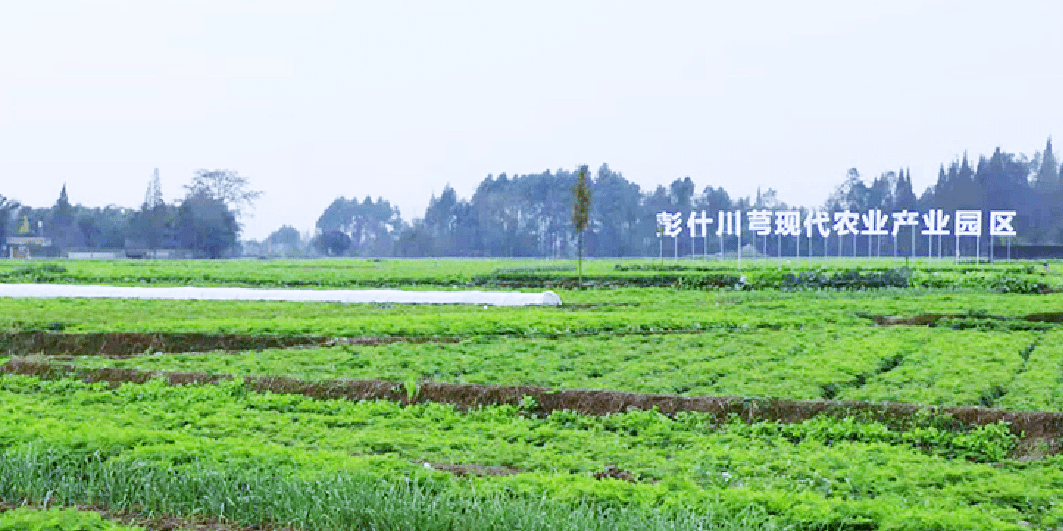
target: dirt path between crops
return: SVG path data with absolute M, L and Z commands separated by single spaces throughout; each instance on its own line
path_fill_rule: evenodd
M 336 380 L 305 381 L 286 377 L 264 376 L 244 376 L 247 386 L 257 392 L 297 394 L 319 399 L 367 400 L 382 399 L 405 404 L 431 402 L 452 404 L 463 410 L 484 406 L 506 404 L 524 407 L 530 402 L 535 406 L 524 410 L 529 414 L 544 415 L 556 410 L 569 410 L 588 415 L 600 415 L 637 410 L 657 410 L 666 415 L 687 411 L 707 413 L 722 421 L 733 415 L 749 422 L 763 420 L 797 423 L 822 414 L 839 416 L 860 415 L 887 422 L 909 422 L 918 412 L 928 412 L 932 415 L 950 415 L 953 420 L 965 426 L 979 426 L 1002 421 L 1008 423 L 1012 432 L 1026 440 L 1017 446 L 1017 457 L 1027 456 L 1032 452 L 1042 455 L 1058 453 L 1063 432 L 1063 413 L 1039 411 L 1016 411 L 964 406 L 958 407 L 943 407 L 904 403 L 875 403 L 852 401 L 816 400 L 755 399 L 739 397 L 684 396 L 599 390 L 565 389 L 561 390 L 534 386 L 501 386 L 423 382 L 408 391 L 402 382 L 379 380 Z M 12 359 L 0 367 L 0 374 L 30 375 L 48 379 L 75 378 L 88 382 L 107 382 L 116 387 L 125 382 L 142 383 L 160 377 L 171 385 L 210 384 L 232 380 L 233 376 L 183 372 L 156 372 L 133 369 L 103 368 L 92 369 L 28 359 Z
M 424 343 L 428 342 L 455 343 L 461 340 L 457 337 L 399 336 L 380 336 L 337 338 L 321 336 L 294 336 L 182 333 L 130 333 L 124 332 L 98 333 L 21 332 L 10 334 L 0 334 L 0 354 L 13 355 L 37 354 L 54 355 L 99 355 L 125 357 L 158 353 L 172 353 L 279 349 L 300 347 L 351 345 L 371 346 L 395 343 Z
M 191 333 L 130 333 L 126 332 L 102 333 L 21 332 L 17 333 L 0 334 L 0 355 L 18 355 L 41 354 L 51 356 L 103 356 L 123 358 L 160 353 L 179 353 L 223 351 L 230 352 L 307 347 L 324 347 L 348 345 L 359 346 L 377 346 L 398 343 L 436 343 L 453 344 L 461 342 L 464 338 L 460 336 L 373 336 L 351 337 L 246 335 Z M 576 332 L 560 334 L 507 334 L 479 335 L 480 338 L 562 339 L 604 335 L 612 337 L 665 335 L 690 335 L 718 331 L 718 328 L 697 329 L 591 332 Z M 776 325 L 766 325 L 762 328 L 777 330 L 782 328 Z
M 1000 316 L 973 314 L 946 314 L 926 313 L 908 317 L 902 317 L 878 315 L 865 315 L 880 326 L 896 326 L 900 325 L 915 326 L 933 326 L 939 321 L 945 319 L 963 320 L 968 319 L 987 319 L 997 321 L 1014 322 L 1021 321 L 1035 323 L 1063 323 L 1063 312 L 1031 313 L 1024 316 Z

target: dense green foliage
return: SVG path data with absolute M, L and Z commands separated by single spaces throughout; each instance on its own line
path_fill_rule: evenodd
M 103 519 L 99 513 L 92 511 L 85 511 L 67 508 L 41 510 L 33 508 L 21 508 L 0 513 L 0 531 L 143 531 L 143 527 L 133 527 L 116 524 Z
M 569 262 L 557 261 L 461 261 L 445 260 L 419 260 L 240 261 L 221 263 L 178 261 L 64 261 L 31 263 L 0 262 L 0 283 L 59 283 L 167 286 L 238 286 L 272 288 L 363 288 L 464 289 L 473 287 L 518 288 L 573 288 L 577 283 L 577 270 Z M 636 287 L 667 287 L 679 289 L 713 289 L 744 290 L 771 289 L 797 290 L 820 289 L 863 290 L 885 288 L 956 288 L 1012 293 L 1038 293 L 1059 289 L 1063 282 L 1059 265 L 1047 271 L 1030 263 L 1005 263 L 960 267 L 944 261 L 921 261 L 903 266 L 891 259 L 848 261 L 818 259 L 791 261 L 764 260 L 746 264 L 741 269 L 735 261 L 670 262 L 666 264 L 650 260 L 588 261 L 585 270 L 587 286 L 601 288 Z
M 972 286 L 953 291 L 937 289 L 908 289 L 823 291 L 638 289 L 634 288 L 562 292 L 565 306 L 532 308 L 487 308 L 458 305 L 351 305 L 304 303 L 72 299 L 0 300 L 0 330 L 47 330 L 59 322 L 68 331 L 184 331 L 354 336 L 367 335 L 517 335 L 640 332 L 667 330 L 730 330 L 754 328 L 789 329 L 833 324 L 869 324 L 864 315 L 966 314 L 1010 318 L 994 324 L 984 320 L 981 326 L 1044 327 L 1052 323 L 1030 323 L 1020 319 L 1031 313 L 1057 313 L 1062 310 L 1054 297 L 993 295 Z M 245 271 L 252 280 L 254 262 L 235 262 L 231 272 L 210 262 L 199 272 L 190 265 L 144 265 L 145 276 L 154 277 L 153 267 L 175 270 L 186 269 L 184 273 L 194 285 L 224 283 Z M 283 274 L 283 263 L 264 268 L 256 273 L 266 279 L 287 276 L 296 280 L 301 271 L 311 277 L 344 275 L 344 265 L 356 271 L 366 263 L 337 262 L 338 270 L 303 269 L 303 263 L 290 264 L 297 270 Z M 427 275 L 434 264 L 429 261 L 385 266 L 364 274 L 374 276 L 399 276 L 419 268 Z M 476 261 L 467 268 L 460 262 L 445 262 L 434 270 L 438 278 L 454 278 L 464 269 L 489 268 Z M 112 278 L 126 278 L 137 284 L 136 266 L 123 266 L 111 272 Z M 106 273 L 107 268 L 91 264 L 78 272 L 88 275 Z
M 267 474 L 220 462 L 197 461 L 179 469 L 142 461 L 134 463 L 107 461 L 96 455 L 86 455 L 55 448 L 36 448 L 25 453 L 0 456 L 0 475 L 19 479 L 19 484 L 1 484 L 0 497 L 38 497 L 47 492 L 67 500 L 99 500 L 115 508 L 186 515 L 214 515 L 221 519 L 249 524 L 278 524 L 314 531 L 369 529 L 384 531 L 453 531 L 492 531 L 498 529 L 596 531 L 697 531 L 708 529 L 727 531 L 769 531 L 782 528 L 774 517 L 761 510 L 729 511 L 724 504 L 709 502 L 698 511 L 676 509 L 658 510 L 613 506 L 592 502 L 571 503 L 507 492 L 472 492 L 413 471 L 403 477 L 389 477 L 369 471 L 355 472 L 326 471 L 308 478 L 286 474 Z M 127 527 L 70 527 L 55 531 L 127 531 Z M 41 516 L 21 514 L 15 523 L 26 524 Z M 99 519 L 80 517 L 96 526 Z
M 111 387 L 72 380 L 0 375 L 0 502 L 105 505 L 120 510 L 213 515 L 252 525 L 270 522 L 323 530 L 354 528 L 399 529 L 534 529 L 1051 529 L 1063 524 L 1063 460 L 1052 454 L 1060 441 L 1024 437 L 1004 423 L 965 423 L 920 413 L 907 420 L 835 413 L 787 423 L 726 418 L 687 412 L 629 411 L 594 417 L 562 409 L 546 412 L 528 395 L 520 404 L 460 409 L 440 403 L 356 402 L 254 392 L 240 380 L 201 386 L 168 386 L 160 381 Z M 892 261 L 761 263 L 738 270 L 732 262 L 589 261 L 586 273 L 598 289 L 578 291 L 563 288 L 575 272 L 568 262 L 330 260 L 317 262 L 0 263 L 3 281 L 327 288 L 371 286 L 448 289 L 538 282 L 558 287 L 565 304 L 559 307 L 504 308 L 483 306 L 72 299 L 0 299 L 0 354 L 6 354 L 13 332 L 181 332 L 399 338 L 408 342 L 235 352 L 157 354 L 149 350 L 127 359 L 77 355 L 53 363 L 303 378 L 382 378 L 405 383 L 410 397 L 425 380 L 703 395 L 736 395 L 759 405 L 759 397 L 893 401 L 1048 410 L 1063 410 L 1063 305 L 1058 294 L 1027 287 L 1060 284 L 1053 272 L 1021 263 L 960 267 L 936 261 L 901 270 Z M 735 285 L 701 290 L 718 278 L 739 278 Z
M 1059 359 L 1040 332 L 1013 332 L 941 328 L 899 328 L 825 326 L 799 330 L 712 331 L 702 334 L 674 336 L 601 336 L 558 339 L 469 339 L 456 344 L 434 343 L 336 347 L 223 354 L 158 354 L 127 359 L 83 358 L 76 362 L 81 367 L 127 367 L 151 370 L 250 375 L 292 376 L 310 380 L 336 378 L 381 378 L 394 381 L 427 380 L 448 382 L 600 389 L 690 395 L 781 397 L 803 399 L 826 398 L 915 402 L 939 405 L 986 405 L 998 388 L 1004 390 L 1009 408 L 1059 410 L 1063 405 L 1057 394 L 1027 393 L 1027 379 L 1044 372 L 1054 379 L 1059 375 Z M 1055 366 L 1022 371 L 1024 354 L 1037 341 L 1032 362 L 1053 359 Z
M 162 466 L 199 476 L 199 466 L 237 468 L 251 475 L 313 479 L 339 473 L 392 477 L 405 473 L 444 482 L 467 495 L 517 492 L 562 502 L 641 507 L 669 507 L 697 513 L 728 508 L 733 513 L 752 505 L 804 529 L 849 521 L 876 522 L 890 528 L 1011 528 L 1003 523 L 1023 521 L 1052 526 L 1063 515 L 1055 513 L 1062 494 L 1056 487 L 1063 478 L 1056 458 L 1024 463 L 1004 459 L 1015 439 L 1004 426 L 990 425 L 961 433 L 938 427 L 933 421 L 900 428 L 857 419 L 814 419 L 795 425 L 718 423 L 701 414 L 685 413 L 669 418 L 652 411 L 588 417 L 565 411 L 537 418 L 513 406 L 486 407 L 463 414 L 448 406 L 431 403 L 404 407 L 388 402 L 320 401 L 298 396 L 248 393 L 238 381 L 215 387 L 171 387 L 155 382 L 112 389 L 65 380 L 49 381 L 7 376 L 0 380 L 0 444 L 9 456 L 28 456 L 42 448 L 68 456 L 96 457 L 116 466 Z M 522 473 L 462 480 L 435 469 L 463 463 L 510 468 Z M 623 471 L 632 481 L 598 480 L 593 475 L 611 469 Z M 87 417 L 93 419 L 93 430 L 79 428 Z

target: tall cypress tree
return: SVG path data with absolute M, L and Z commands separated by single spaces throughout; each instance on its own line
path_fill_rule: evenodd
M 907 209 L 915 209 L 917 200 L 913 190 L 910 175 L 910 169 L 905 173 L 903 168 L 899 174 L 894 197 L 895 201 L 894 208 Z
M 65 182 L 59 197 L 54 207 L 53 214 L 53 225 L 58 228 L 61 227 L 66 227 L 72 224 L 72 208 L 69 202 Z
M 1053 151 L 1051 137 L 1049 137 L 1047 141 L 1045 150 L 1042 154 L 1040 167 L 1036 176 L 1035 185 L 1039 192 L 1049 192 L 1058 189 L 1063 184 L 1060 180 L 1061 169 Z
M 50 220 L 47 234 L 51 236 L 55 246 L 59 248 L 64 249 L 81 245 L 80 233 L 76 229 L 73 208 L 69 201 L 65 183 L 61 190 L 60 195 L 51 212 Z
M 590 185 L 587 181 L 587 165 L 579 166 L 577 182 L 573 189 L 574 201 L 573 216 L 572 218 L 574 227 L 577 233 L 578 241 L 578 286 L 582 290 L 582 262 L 584 242 L 584 235 L 585 229 L 588 224 L 588 216 L 590 208 L 591 196 L 591 190 Z

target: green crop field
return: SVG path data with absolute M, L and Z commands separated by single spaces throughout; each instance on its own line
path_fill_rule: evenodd
M 553 289 L 565 303 L 557 307 L 72 299 L 0 299 L 0 531 L 68 520 L 73 529 L 155 529 L 162 515 L 173 530 L 203 525 L 321 530 L 358 529 L 839 529 L 856 530 L 1059 529 L 1063 518 L 1063 263 L 966 264 L 885 258 L 872 260 L 725 261 L 591 260 L 584 271 L 588 289 L 578 289 L 571 261 L 416 260 L 28 262 L 0 261 L 0 282 L 271 287 L 298 289 Z

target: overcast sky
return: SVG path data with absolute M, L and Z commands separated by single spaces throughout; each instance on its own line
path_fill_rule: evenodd
M 400 207 L 405 220 L 421 217 L 431 195 L 449 183 L 465 198 L 487 174 L 522 174 L 605 163 L 647 190 L 688 175 L 701 188 L 722 185 L 734 196 L 754 195 L 757 186 L 775 188 L 788 204 L 819 205 L 853 166 L 868 179 L 885 171 L 910 166 L 917 193 L 934 181 L 938 166 L 963 154 L 990 154 L 995 147 L 1032 156 L 1063 123 L 1063 2 L 769 1 L 724 2 L 456 1 L 44 1 L 5 1 L 0 8 L 0 193 L 34 206 L 50 206 L 66 182 L 72 203 L 138 207 L 154 168 L 159 168 L 166 200 L 175 201 L 196 168 L 236 170 L 264 192 L 242 237 L 260 239 L 285 223 L 309 231 L 322 211 L 336 197 L 382 196 Z

